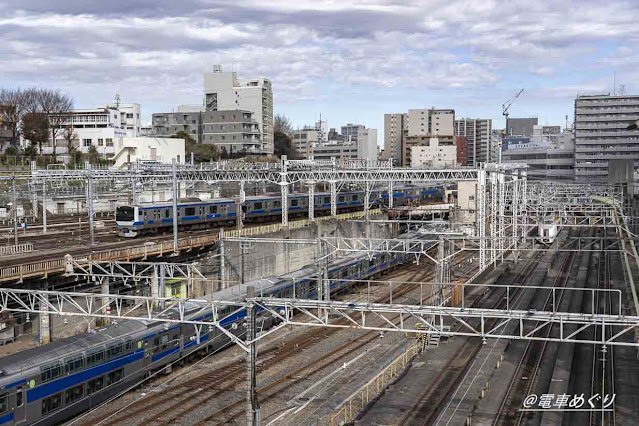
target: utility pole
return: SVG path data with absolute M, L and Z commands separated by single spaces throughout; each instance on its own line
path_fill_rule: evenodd
M 253 303 L 249 303 L 246 309 L 247 313 L 247 331 L 246 338 L 248 343 L 247 366 L 247 375 L 248 379 L 247 394 L 247 422 L 248 426 L 260 426 L 260 409 L 257 397 L 256 374 L 256 344 L 254 341 L 256 332 L 255 309 Z M 251 299 L 255 297 L 255 286 L 247 286 L 247 299 Z

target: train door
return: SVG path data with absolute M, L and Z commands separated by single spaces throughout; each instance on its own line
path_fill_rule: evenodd
M 16 388 L 16 402 L 14 416 L 14 424 L 18 425 L 26 421 L 26 387 L 27 386 L 23 385 Z
M 151 363 L 152 348 L 149 345 L 149 340 L 144 340 L 144 365 L 147 366 Z

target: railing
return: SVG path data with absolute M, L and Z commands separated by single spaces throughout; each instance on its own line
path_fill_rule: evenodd
M 172 240 L 155 244 L 146 244 L 118 249 L 114 249 L 97 252 L 93 252 L 87 256 L 90 260 L 99 261 L 129 260 L 139 258 L 146 258 L 150 256 L 161 256 L 172 253 L 174 249 Z M 22 282 L 24 278 L 49 274 L 64 271 L 65 265 L 64 259 L 61 259 L 15 266 L 0 268 L 0 282 L 16 280 Z M 213 244 L 218 241 L 220 235 L 216 232 L 208 235 L 186 238 L 178 240 L 178 250 L 185 250 Z M 230 237 L 253 236 L 271 232 L 277 232 L 282 230 L 282 224 L 272 224 L 260 226 L 227 231 L 225 235 Z M 307 219 L 289 222 L 289 229 L 296 229 L 310 226 L 313 222 Z M 365 212 L 360 211 L 336 215 L 336 220 L 347 220 L 363 216 Z M 315 221 L 330 220 L 331 216 L 317 217 Z M 382 210 L 372 209 L 369 214 L 379 214 Z
M 32 252 L 33 250 L 33 243 L 25 243 L 21 244 L 8 246 L 0 246 L 0 256 L 6 256 L 25 253 Z
M 224 235 L 227 237 L 249 237 L 269 233 L 282 231 L 284 228 L 280 223 L 274 224 L 225 231 Z M 297 229 L 307 227 L 318 221 L 324 221 L 333 219 L 333 216 L 322 216 L 320 217 L 316 217 L 314 222 L 309 219 L 306 219 L 289 222 L 288 229 Z M 358 211 L 354 212 L 340 214 L 334 217 L 336 220 L 341 221 L 364 217 L 364 211 Z M 382 210 L 378 209 L 371 209 L 369 211 L 371 215 L 380 214 Z
M 419 351 L 420 345 L 417 340 L 403 353 L 382 370 L 381 372 L 343 402 L 337 412 L 331 417 L 330 426 L 337 426 L 351 423 L 362 409 L 366 407 L 370 402 L 382 393 L 386 386 L 392 383 L 406 367 L 412 359 Z

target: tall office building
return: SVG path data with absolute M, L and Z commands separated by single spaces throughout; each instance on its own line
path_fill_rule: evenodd
M 634 161 L 635 171 L 639 165 L 639 130 L 628 130 L 627 127 L 639 118 L 639 95 L 627 95 L 613 96 L 609 95 L 578 96 L 575 101 L 575 179 L 607 180 L 609 160 L 621 159 Z
M 455 120 L 455 136 L 466 137 L 467 143 L 467 166 L 476 167 L 481 163 L 498 162 L 498 158 L 495 158 L 498 151 L 494 149 L 495 140 L 492 137 L 492 119 L 482 119 L 464 118 Z
M 401 113 L 396 113 L 392 114 L 384 114 L 384 159 L 386 160 L 391 159 L 395 165 L 402 165 L 403 137 L 405 126 L 407 119 L 407 114 Z
M 273 94 L 270 80 L 264 78 L 239 81 L 235 72 L 224 72 L 220 65 L 215 65 L 212 73 L 204 73 L 204 107 L 210 111 L 235 110 L 248 111 L 253 114 L 253 118 L 257 123 L 261 134 L 262 152 L 266 154 L 272 154 L 274 150 L 273 139 Z

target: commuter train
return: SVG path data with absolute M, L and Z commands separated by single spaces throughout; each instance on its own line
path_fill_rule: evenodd
M 130 206 L 121 206 L 116 208 L 116 223 L 120 236 L 131 237 L 169 230 L 173 225 L 173 206 L 171 201 L 159 204 Z M 237 201 L 230 198 L 222 198 L 204 202 L 179 202 L 178 207 L 178 227 L 191 229 L 200 229 L 235 221 L 237 217 Z M 243 222 L 280 221 L 282 211 L 280 195 L 246 197 L 242 207 Z M 422 203 L 420 202 L 442 200 L 445 188 L 441 185 L 403 186 L 394 189 L 393 200 L 395 206 L 401 206 L 411 202 Z M 337 197 L 337 207 L 338 213 L 363 209 L 364 191 L 340 192 Z M 289 217 L 304 216 L 308 211 L 308 194 L 291 194 L 288 198 Z M 316 193 L 314 199 L 315 212 L 318 216 L 330 214 L 330 193 Z M 388 203 L 388 191 L 378 191 L 371 192 L 370 207 L 374 208 Z
M 92 332 L 55 341 L 49 344 L 0 358 L 0 425 L 17 425 L 24 424 L 53 425 L 77 415 L 128 389 L 153 372 L 161 370 L 169 371 L 173 363 L 204 355 L 229 345 L 230 339 L 214 327 L 200 327 L 199 331 L 191 324 L 176 325 L 158 321 L 130 320 Z M 292 273 L 244 284 L 225 290 L 203 297 L 212 300 L 242 300 L 248 285 L 254 285 L 258 293 L 266 297 L 292 297 L 313 299 L 317 297 L 315 265 L 310 265 Z M 331 294 L 353 285 L 351 280 L 371 278 L 412 259 L 409 255 L 381 253 L 370 258 L 365 254 L 353 254 L 336 259 L 329 264 L 328 274 L 331 279 Z M 226 308 L 218 311 L 221 324 L 235 335 L 242 336 L 246 330 L 244 309 Z M 184 311 L 188 320 L 206 320 L 212 317 L 211 309 L 203 309 L 192 303 L 187 303 Z M 275 320 L 262 311 L 257 315 L 258 329 L 269 329 Z M 163 315 L 178 318 L 178 309 L 169 307 Z M 400 235 L 400 238 L 426 238 L 421 233 Z

